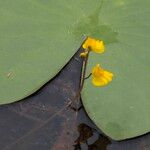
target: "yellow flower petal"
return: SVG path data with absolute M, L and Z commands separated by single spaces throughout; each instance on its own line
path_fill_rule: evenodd
M 113 74 L 107 71 L 104 71 L 105 77 L 108 81 L 111 81 L 112 80 Z
M 107 76 L 109 76 L 113 77 L 113 73 L 109 72 L 105 70 L 106 71 L 104 71 Z
M 98 80 L 97 78 L 93 78 L 92 81 L 93 85 L 98 86 L 103 86 L 107 84 L 102 80 Z
M 104 42 L 100 40 L 96 40 L 92 38 L 88 37 L 85 41 L 82 46 L 84 49 L 88 49 L 94 52 L 99 53 L 103 53 L 105 48 L 104 43 Z
M 113 74 L 112 73 L 101 68 L 99 64 L 98 64 L 93 68 L 92 73 L 92 81 L 93 85 L 98 86 L 104 86 L 111 82 L 113 77 Z
M 92 75 L 95 77 L 99 77 L 101 73 L 102 76 L 103 75 L 103 71 L 99 64 L 97 64 L 92 70 Z

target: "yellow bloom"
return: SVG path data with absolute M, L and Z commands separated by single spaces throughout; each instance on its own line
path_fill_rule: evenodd
M 81 54 L 80 52 L 80 57 L 86 58 L 85 57 L 87 56 L 88 52 L 82 52 Z
M 100 40 L 96 40 L 92 38 L 88 37 L 85 41 L 82 46 L 84 49 L 88 49 L 94 52 L 99 53 L 103 53 L 105 48 L 104 43 L 104 42 Z
M 102 68 L 101 68 L 99 64 L 98 64 L 93 68 L 92 73 L 92 83 L 96 86 L 104 86 L 108 84 L 108 83 L 112 81 L 113 75 L 111 72 L 107 71 Z

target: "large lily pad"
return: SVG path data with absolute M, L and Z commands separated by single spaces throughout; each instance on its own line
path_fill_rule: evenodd
M 150 52 L 150 15 L 149 11 L 150 1 L 148 0 L 104 0 L 100 11 L 98 11 L 91 17 L 91 21 L 93 20 L 97 20 L 97 24 L 93 24 L 93 28 L 99 26 L 97 33 L 91 35 L 97 36 L 98 38 L 102 37 L 105 42 L 106 40 L 106 47 L 107 49 L 105 54 L 100 56 L 100 55 L 93 54 L 90 56 L 88 69 L 87 74 L 90 73 L 90 69 L 97 63 L 100 63 L 104 68 L 113 72 L 114 74 L 114 78 L 113 82 L 109 85 L 103 88 L 98 88 L 93 86 L 90 79 L 86 80 L 83 92 L 83 102 L 86 109 L 90 117 L 103 132 L 112 138 L 118 140 L 129 138 L 140 135 L 146 133 L 150 131 L 150 63 L 150 58 L 149 60 Z
M 53 77 L 69 60 L 77 50 L 81 43 L 84 38 L 83 34 L 77 35 L 75 30 L 78 23 L 83 21 L 81 20 L 89 15 L 97 8 L 99 4 L 99 0 L 94 1 L 90 0 L 60 0 L 12 0 L 0 0 L 0 104 L 4 104 L 16 101 L 21 99 L 31 94 L 37 90 L 45 83 Z

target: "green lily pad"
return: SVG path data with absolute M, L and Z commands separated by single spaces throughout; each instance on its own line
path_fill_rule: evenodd
M 91 34 L 95 37 L 102 38 L 106 43 L 106 51 L 104 55 L 91 54 L 89 60 L 87 75 L 90 73 L 92 67 L 94 67 L 96 63 L 100 63 L 102 67 L 114 73 L 114 78 L 112 83 L 102 88 L 98 87 L 94 87 L 91 82 L 91 79 L 86 79 L 82 95 L 83 99 L 83 103 L 87 112 L 90 117 L 103 132 L 107 135 L 114 139 L 119 140 L 125 139 L 141 135 L 150 131 L 150 62 L 150 58 L 149 60 L 150 52 L 150 16 L 149 12 L 150 0 L 104 0 L 100 10 L 96 12 L 90 17 L 91 21 L 88 22 L 94 26 L 86 26 L 85 30 L 89 28 L 94 31 L 92 27 L 100 28 Z M 97 25 L 96 22 L 92 24 L 92 20 L 97 21 Z
M 92 0 L 79 0 L 75 1 L 71 0 L 24 0 L 0 0 L 0 104 L 4 104 L 13 102 L 21 99 L 31 94 L 36 91 L 48 81 L 58 73 L 58 72 L 69 60 L 77 50 L 80 45 L 85 37 L 85 35 L 76 35 L 75 30 L 78 23 L 82 21 L 83 18 L 87 18 L 99 5 L 99 0 L 95 0 L 94 4 Z

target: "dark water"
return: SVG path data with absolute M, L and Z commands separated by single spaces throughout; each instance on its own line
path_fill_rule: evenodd
M 79 53 L 78 52 L 59 74 L 36 93 L 27 98 L 23 100 L 13 104 L 0 106 L 0 150 L 150 150 L 150 134 L 145 135 L 140 137 L 128 140 L 117 142 L 110 139 L 101 133 L 101 132 L 88 117 L 85 111 L 79 98 L 75 98 L 77 93 L 79 89 L 79 85 L 81 72 L 82 60 L 78 57 Z

